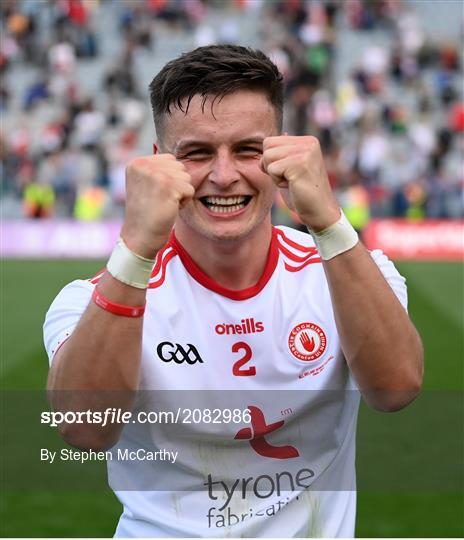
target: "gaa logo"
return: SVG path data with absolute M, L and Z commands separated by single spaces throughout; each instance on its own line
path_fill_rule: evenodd
M 198 351 L 195 346 L 191 344 L 187 344 L 187 348 L 185 348 L 179 344 L 174 344 L 170 342 L 163 342 L 158 345 L 156 350 L 159 358 L 164 362 L 168 363 L 172 361 L 178 364 L 182 364 L 184 362 L 191 365 L 195 364 L 196 362 L 203 363 L 203 361 Z
M 308 322 L 303 322 L 294 327 L 289 336 L 288 345 L 291 352 L 295 357 L 302 361 L 309 362 L 316 360 L 323 354 L 326 349 L 327 342 L 325 333 L 317 324 Z

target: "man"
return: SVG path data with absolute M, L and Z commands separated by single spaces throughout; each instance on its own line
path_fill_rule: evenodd
M 359 390 L 370 406 L 391 412 L 407 405 L 418 393 L 423 375 L 421 342 L 407 315 L 405 282 L 381 252 L 368 253 L 342 214 L 329 185 L 317 139 L 282 135 L 282 79 L 273 63 L 261 52 L 235 46 L 201 47 L 167 64 L 149 85 L 159 148 L 155 155 L 135 159 L 128 164 L 126 214 L 119 241 L 104 272 L 92 280 L 72 282 L 59 295 L 48 312 L 45 327 L 45 342 L 52 363 L 49 380 L 53 408 L 63 410 L 115 407 L 129 411 L 178 410 L 181 418 L 173 425 L 133 423 L 101 425 L 88 423 L 62 425 L 60 431 L 67 442 L 80 448 L 105 449 L 113 447 L 114 459 L 109 460 L 109 482 L 124 505 L 117 536 L 353 536 L 355 509 L 354 442 Z M 271 226 L 270 212 L 278 188 L 312 234 Z M 178 452 L 177 461 L 123 460 L 139 450 Z

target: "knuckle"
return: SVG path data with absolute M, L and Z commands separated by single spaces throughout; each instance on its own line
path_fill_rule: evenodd
M 131 160 L 127 164 L 126 168 L 126 172 L 130 175 L 137 172 L 140 168 L 140 158 L 135 158 Z
M 172 179 L 171 175 L 167 174 L 164 171 L 156 176 L 157 183 L 159 187 L 159 188 L 163 189 L 169 187 L 172 183 Z
M 179 162 L 181 161 L 176 161 L 175 164 L 175 168 L 182 172 L 187 172 L 187 170 L 184 164 L 185 163 Z
M 276 163 L 272 163 L 267 166 L 267 173 L 270 175 L 278 175 L 278 168 Z
M 274 161 L 275 161 L 275 153 L 276 155 L 275 149 L 266 149 L 268 150 L 264 151 L 262 156 L 263 162 L 266 166 Z
M 275 142 L 277 138 L 278 137 L 272 136 L 268 136 L 270 137 L 266 137 L 263 141 L 263 150 L 271 147 Z
M 307 136 L 306 139 L 307 143 L 309 147 L 319 147 L 319 143 L 320 145 L 318 138 L 314 136 Z

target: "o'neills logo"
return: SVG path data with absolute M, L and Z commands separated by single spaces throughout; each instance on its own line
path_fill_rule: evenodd
M 264 325 L 261 321 L 256 321 L 252 318 L 241 319 L 240 324 L 216 324 L 215 329 L 216 333 L 220 335 L 229 335 L 259 333 L 264 331 Z
M 325 333 L 317 324 L 308 322 L 303 322 L 294 327 L 289 335 L 288 344 L 290 350 L 294 356 L 300 360 L 307 362 L 317 360 L 324 352 L 327 345 L 327 341 Z

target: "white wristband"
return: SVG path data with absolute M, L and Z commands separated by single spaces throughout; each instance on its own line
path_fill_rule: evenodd
M 142 289 L 146 289 L 148 284 L 155 261 L 150 259 L 145 258 L 131 251 L 120 237 L 113 250 L 107 265 L 108 272 L 116 279 L 131 286 Z
M 341 209 L 341 216 L 338 221 L 329 227 L 319 232 L 314 232 L 308 226 L 308 230 L 315 242 L 319 253 L 323 260 L 328 260 L 353 248 L 358 243 L 359 238 L 357 233 L 350 223 Z

